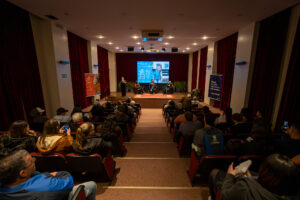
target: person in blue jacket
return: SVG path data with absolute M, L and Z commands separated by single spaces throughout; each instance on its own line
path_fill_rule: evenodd
M 30 155 L 26 150 L 19 150 L 1 158 L 0 163 L 0 200 L 8 200 L 12 199 L 21 200 L 54 200 L 67 199 L 71 197 L 75 191 L 77 189 L 78 185 L 74 187 L 73 179 L 70 173 L 64 171 L 48 173 L 40 173 L 35 171 L 35 158 Z M 91 182 L 82 183 L 85 187 L 85 193 L 88 200 L 96 199 L 95 198 L 97 186 L 96 183 L 91 181 Z

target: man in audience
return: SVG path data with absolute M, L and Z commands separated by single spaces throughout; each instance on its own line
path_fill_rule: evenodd
M 62 123 L 69 123 L 71 121 L 71 117 L 70 116 L 66 116 L 66 113 L 69 111 L 65 109 L 66 108 L 61 107 L 59 108 L 58 108 L 56 112 L 58 114 L 53 117 L 53 118 L 61 122 Z
M 215 117 L 213 114 L 209 113 L 204 116 L 204 128 L 200 129 L 195 132 L 193 143 L 193 149 L 195 149 L 198 154 L 206 154 L 205 140 L 205 136 L 208 135 L 212 135 L 210 136 L 217 135 L 222 135 L 222 131 L 214 127 Z
M 298 122 L 293 124 L 286 130 L 286 134 L 281 137 L 280 140 L 275 141 L 275 148 L 276 152 L 283 153 L 281 154 L 291 155 L 291 154 L 295 155 L 300 154 L 300 122 Z
M 196 130 L 201 128 L 202 125 L 200 121 L 196 120 L 197 121 L 193 121 L 193 114 L 190 112 L 188 111 L 184 113 L 184 115 L 187 121 L 183 123 L 180 124 L 178 132 L 176 134 L 176 141 L 179 142 L 180 136 L 193 136 Z
M 62 171 L 58 172 L 46 173 L 40 173 L 35 171 L 35 159 L 27 151 L 23 150 L 19 150 L 14 152 L 11 154 L 1 158 L 0 167 L 0 199 L 3 200 L 13 199 L 26 200 L 38 199 L 49 200 L 62 200 L 66 199 L 70 196 L 71 197 L 77 189 L 78 185 L 74 187 L 73 179 L 71 175 L 67 172 Z M 94 200 L 95 198 L 97 187 L 96 183 L 91 181 L 81 184 L 85 186 L 85 193 L 88 200 Z
M 245 122 L 244 121 L 243 115 L 238 113 L 236 113 L 232 115 L 232 119 L 234 124 L 231 128 L 231 131 L 234 137 L 238 137 L 246 134 L 251 132 L 252 124 Z
M 91 111 L 90 111 L 93 117 L 93 121 L 95 122 L 99 122 L 104 121 L 104 116 L 105 114 L 103 106 L 101 105 L 99 99 L 96 99 L 95 103 L 92 108 Z
M 175 124 L 179 124 L 182 123 L 187 122 L 187 120 L 185 116 L 185 114 L 181 114 L 177 116 L 174 121 Z M 191 121 L 196 121 L 197 119 L 196 115 L 193 114 L 193 120 Z

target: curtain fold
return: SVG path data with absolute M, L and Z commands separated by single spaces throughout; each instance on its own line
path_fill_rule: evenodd
M 198 68 L 197 70 L 198 64 L 198 51 L 197 51 L 193 53 L 193 55 L 192 62 L 193 60 L 192 67 L 192 81 L 191 88 L 192 90 L 196 88 L 197 82 L 197 76 Z
M 207 57 L 208 47 L 205 47 L 201 49 L 200 54 L 200 61 L 199 76 L 198 87 L 202 100 L 204 100 L 205 89 L 206 77 L 206 73 Z
M 291 123 L 300 121 L 300 94 L 299 90 L 300 84 L 300 48 L 300 19 L 298 22 L 297 30 L 294 41 L 292 52 L 290 59 L 288 71 L 286 77 L 286 79 L 284 89 L 282 96 L 281 103 L 277 119 L 276 128 L 278 130 L 280 130 L 283 123 L 283 121 L 287 121 Z
M 108 51 L 105 49 L 99 46 L 97 46 L 98 57 L 98 61 L 99 67 L 98 66 L 99 71 L 100 85 L 101 94 L 101 98 L 103 98 L 109 95 L 110 95 L 110 89 L 109 72 L 109 68 L 108 55 Z
M 177 81 L 183 81 L 187 82 L 188 76 L 188 71 L 189 55 L 187 54 L 141 54 L 117 53 L 116 56 L 117 78 L 117 85 L 120 81 L 122 76 L 124 76 L 127 81 L 135 81 L 137 78 L 137 61 L 170 61 L 169 77 L 172 82 Z
M 0 106 L 1 110 L 0 115 L 0 130 L 7 130 L 10 124 L 11 123 L 16 120 L 26 119 L 32 109 L 38 106 L 44 109 L 44 102 L 38 64 L 32 31 L 29 14 L 28 12 L 11 4 L 6 1 L 0 1 L 0 85 Z
M 238 33 L 229 36 L 217 42 L 217 73 L 223 75 L 222 78 L 222 89 L 221 94 L 220 101 L 215 101 L 215 106 L 219 107 L 220 109 L 224 110 L 225 108 L 230 106 L 232 88 L 234 69 L 235 63 L 235 59 L 237 43 Z
M 284 48 L 288 26 L 289 22 L 290 10 L 286 10 L 261 21 L 258 39 L 255 61 L 252 80 L 248 106 L 254 115 L 258 109 L 259 110 L 262 111 L 266 120 L 271 122 L 271 117 L 273 112 L 274 104 L 274 100 L 277 88 L 279 75 L 281 66 Z
M 70 32 L 68 32 L 68 44 L 69 48 L 70 66 L 71 70 L 72 82 L 73 96 L 74 104 L 81 105 L 83 108 L 89 106 L 91 101 L 87 99 L 86 94 L 85 78 L 84 73 L 89 73 L 88 61 L 87 40 L 84 39 Z

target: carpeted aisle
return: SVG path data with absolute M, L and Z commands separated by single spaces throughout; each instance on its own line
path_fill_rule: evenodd
M 161 109 L 146 109 L 144 108 L 139 122 L 131 141 L 125 144 L 128 151 L 126 157 L 120 157 L 116 158 L 117 166 L 120 170 L 116 176 L 116 180 L 110 185 L 99 185 L 97 197 L 98 200 L 154 200 L 183 200 L 187 199 L 192 200 L 196 200 L 207 199 L 208 191 L 208 187 L 192 187 L 187 176 L 187 172 L 189 165 L 189 158 L 179 158 L 175 143 L 172 140 L 162 116 Z

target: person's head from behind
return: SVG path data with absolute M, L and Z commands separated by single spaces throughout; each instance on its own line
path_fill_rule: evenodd
M 65 109 L 66 108 L 61 107 L 59 108 L 58 108 L 56 112 L 58 116 L 59 115 L 63 115 L 63 117 L 66 113 L 67 112 L 69 111 Z
M 76 112 L 78 113 L 74 113 L 72 116 L 72 121 L 75 123 L 82 122 L 83 121 L 83 117 L 82 113 Z
M 44 125 L 43 134 L 44 136 L 52 134 L 58 134 L 59 132 L 60 126 L 60 122 L 58 120 L 54 119 L 50 119 L 46 121 Z
M 204 106 L 202 109 L 204 114 L 206 114 L 210 112 L 210 110 L 208 106 Z
M 27 180 L 31 177 L 32 172 L 35 171 L 35 158 L 31 157 L 31 155 L 25 150 L 18 150 L 7 156 L 1 159 L 0 164 L 0 181 L 4 186 L 8 186 L 17 182 L 21 183 Z
M 207 125 L 210 126 L 214 126 L 215 121 L 215 117 L 212 113 L 208 113 L 204 115 L 204 122 L 207 127 Z
M 82 148 L 88 137 L 94 135 L 95 133 L 95 128 L 93 124 L 89 122 L 85 123 L 84 123 L 77 129 L 76 136 L 75 144 L 77 147 L 78 148 L 82 149 Z
M 268 156 L 261 165 L 259 169 L 259 174 L 258 181 L 262 186 L 270 191 L 279 195 L 292 195 L 296 193 L 299 186 L 297 183 L 298 182 L 299 170 L 295 163 L 290 159 L 286 156 L 278 154 L 273 154 Z
M 243 116 L 239 113 L 235 113 L 232 115 L 232 119 L 235 124 L 241 123 L 243 120 Z
M 178 103 L 177 105 L 177 109 L 180 110 L 184 109 L 183 108 L 183 107 L 182 103 Z
M 122 105 L 118 105 L 117 109 L 119 113 L 126 113 L 126 108 L 124 104 L 120 104 Z
M 252 116 L 251 118 L 251 112 L 249 108 L 244 108 L 246 107 L 242 108 L 240 114 L 242 114 L 243 120 L 243 121 L 247 121 L 251 120 Z
M 29 125 L 26 121 L 22 120 L 18 120 L 18 121 L 13 122 L 10 127 L 8 133 L 9 136 L 15 138 L 21 138 L 26 136 L 26 134 L 29 130 Z
M 295 122 L 297 123 L 293 123 L 287 130 L 288 135 L 289 134 L 292 139 L 298 139 L 299 141 L 300 137 L 300 122 Z
M 184 113 L 184 115 L 187 121 L 193 121 L 193 116 L 192 112 L 188 111 Z
M 259 118 L 263 118 L 263 112 L 261 110 L 257 110 L 256 114 L 256 118 L 261 119 Z

